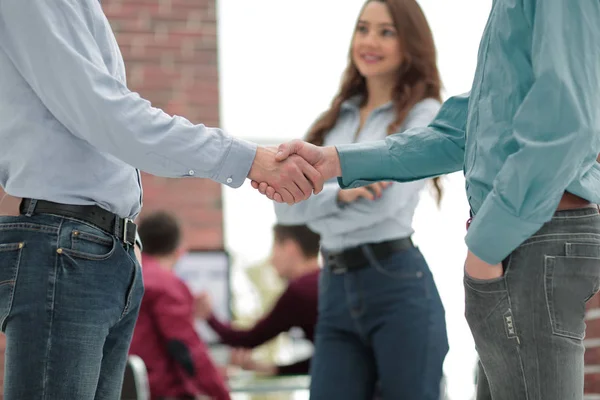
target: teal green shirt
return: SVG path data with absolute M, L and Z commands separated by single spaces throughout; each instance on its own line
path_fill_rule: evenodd
M 480 45 L 474 82 L 469 94 L 453 97 L 446 101 L 435 119 L 428 127 L 411 129 L 376 142 L 337 146 L 343 174 L 339 180 L 341 187 L 355 187 L 377 180 L 409 181 L 464 170 L 467 194 L 474 218 L 466 237 L 467 247 L 478 257 L 491 264 L 498 264 L 553 216 L 564 192 L 568 191 L 595 203 L 600 203 L 600 166 L 596 161 L 600 148 L 600 0 L 495 0 Z

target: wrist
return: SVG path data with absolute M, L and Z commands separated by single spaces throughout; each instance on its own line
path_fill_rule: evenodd
M 247 177 L 248 178 L 252 180 L 256 180 L 258 178 L 257 176 L 258 162 L 259 164 L 261 158 L 264 151 L 263 147 L 259 146 L 258 145 L 254 159 L 252 163 L 249 171 Z
M 335 146 L 328 146 L 323 148 L 324 158 L 323 167 L 324 177 L 325 181 L 342 175 L 340 162 L 339 155 Z
M 249 171 L 247 178 L 260 182 L 262 182 L 263 173 L 265 168 L 265 157 L 268 156 L 268 153 L 272 152 L 270 149 L 263 146 L 257 146 L 256 154 Z

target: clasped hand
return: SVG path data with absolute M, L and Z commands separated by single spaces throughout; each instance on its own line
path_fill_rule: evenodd
M 259 148 L 254 162 L 248 176 L 252 181 L 252 186 L 270 199 L 280 203 L 294 204 L 309 198 L 312 193 L 317 194 L 322 190 L 325 181 L 341 174 L 337 150 L 333 147 L 320 147 L 298 140 L 281 145 L 277 148 Z

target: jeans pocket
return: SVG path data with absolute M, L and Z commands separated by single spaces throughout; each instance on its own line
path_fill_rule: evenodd
M 71 257 L 76 258 L 90 260 L 106 260 L 114 253 L 116 245 L 116 239 L 111 235 L 99 230 L 93 233 L 77 229 L 71 231 L 71 244 L 70 248 L 60 248 L 61 252 L 65 253 Z
M 471 329 L 485 323 L 490 316 L 500 307 L 504 304 L 507 306 L 508 294 L 504 277 L 492 280 L 482 281 L 471 278 L 465 274 L 464 282 L 465 292 L 465 317 Z
M 21 242 L 19 243 L 0 244 L 0 326 L 3 333 L 5 329 L 7 319 L 11 311 L 19 268 L 20 264 L 21 256 L 25 244 Z
M 126 294 L 125 306 L 124 307 L 120 319 L 124 317 L 131 311 L 135 311 L 137 316 L 137 309 L 139 308 L 144 292 L 144 287 L 142 273 L 141 268 L 139 264 L 136 260 L 132 260 L 133 266 L 132 273 L 128 288 Z
M 598 291 L 600 284 L 600 258 L 574 256 L 545 256 L 545 281 L 546 303 L 550 319 L 553 334 L 581 340 L 585 337 L 585 310 L 586 302 Z

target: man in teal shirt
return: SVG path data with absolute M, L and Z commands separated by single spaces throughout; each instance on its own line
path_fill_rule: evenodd
M 411 129 L 382 141 L 322 148 L 297 141 L 280 147 L 280 160 L 295 152 L 317 167 L 326 179 L 338 176 L 341 188 L 359 186 L 381 180 L 409 181 L 464 170 L 466 189 L 473 217 L 465 239 L 469 250 L 465 266 L 466 317 L 473 334 L 482 365 L 477 400 L 583 400 L 583 347 L 585 303 L 600 287 L 600 216 L 596 204 L 600 204 L 600 166 L 596 160 L 600 150 L 600 0 L 495 0 L 481 41 L 475 78 L 469 94 L 449 98 L 429 127 Z M 282 200 L 275 190 L 254 181 L 254 186 L 276 201 Z

